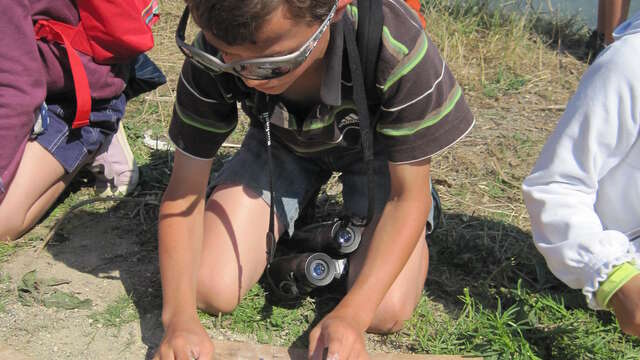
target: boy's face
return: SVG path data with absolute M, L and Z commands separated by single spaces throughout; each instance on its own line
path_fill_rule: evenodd
M 217 39 L 209 31 L 203 31 L 204 36 L 209 43 L 219 50 L 225 63 L 229 63 L 241 60 L 249 60 L 257 58 L 286 55 L 298 51 L 313 35 L 318 28 L 320 24 L 309 24 L 305 22 L 298 22 L 291 18 L 285 6 L 279 6 L 266 20 L 261 29 L 256 33 L 256 43 L 231 46 Z M 299 66 L 288 74 L 268 80 L 254 80 L 242 78 L 246 85 L 268 94 L 281 94 L 291 85 L 314 63 L 322 58 L 326 51 L 329 39 L 330 28 L 327 28 L 308 58 Z

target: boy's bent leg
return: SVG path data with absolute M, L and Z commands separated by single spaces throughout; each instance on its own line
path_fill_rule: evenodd
M 426 232 L 423 232 L 418 241 L 409 259 L 380 304 L 367 331 L 374 333 L 390 333 L 399 331 L 403 326 L 405 321 L 411 318 L 412 314 L 419 302 L 421 297 L 428 270 L 428 261 L 429 253 L 427 244 L 424 240 Z M 353 285 L 364 264 L 368 248 L 369 242 L 363 242 L 358 250 L 350 259 L 350 268 L 348 278 L 348 289 Z M 364 238 L 371 239 L 374 221 L 365 231 Z
M 231 312 L 249 290 L 259 279 L 266 266 L 266 236 L 269 220 L 269 205 L 259 196 L 254 191 L 240 185 L 221 185 L 216 188 L 209 200 L 206 207 L 204 225 L 204 238 L 197 289 L 198 307 L 212 314 Z M 277 238 L 283 231 L 283 227 L 276 218 L 275 229 Z
M 65 171 L 61 164 L 43 147 L 35 141 L 28 141 L 17 171 L 4 199 L 0 204 L 0 241 L 14 240 L 28 230 L 37 222 L 63 191 L 71 179 L 71 175 L 65 175 Z
M 203 251 L 201 259 L 197 294 L 199 307 L 211 313 L 226 312 L 233 310 L 243 296 L 259 279 L 266 266 L 266 233 L 268 229 L 270 196 L 269 189 L 270 178 L 267 165 L 268 161 L 264 133 L 256 128 L 249 128 L 241 148 L 224 166 L 214 180 L 215 189 L 207 204 L 205 214 Z M 273 167 L 273 187 L 276 218 L 275 231 L 276 239 L 285 231 L 291 232 L 299 212 L 313 192 L 326 178 L 314 162 L 297 156 L 274 140 L 272 145 Z

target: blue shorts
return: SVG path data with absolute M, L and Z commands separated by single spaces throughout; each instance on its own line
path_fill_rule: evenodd
M 279 220 L 291 235 L 294 230 L 294 224 L 304 206 L 321 186 L 328 180 L 334 171 L 341 171 L 340 180 L 343 186 L 342 194 L 345 215 L 366 217 L 368 204 L 366 168 L 362 159 L 362 151 L 358 148 L 343 153 L 340 157 L 312 158 L 299 156 L 275 140 L 272 144 L 273 168 L 273 186 L 275 201 L 275 209 Z M 266 203 L 270 205 L 268 158 L 264 130 L 252 127 L 248 131 L 240 148 L 233 157 L 226 161 L 222 170 L 214 177 L 213 186 L 236 184 L 242 185 L 261 195 Z M 374 165 L 376 191 L 375 196 L 375 214 L 381 214 L 390 193 L 390 181 L 387 158 L 383 155 L 376 154 Z M 429 217 L 429 222 L 433 225 L 433 205 Z
M 73 116 L 73 111 L 68 111 L 69 107 L 55 104 L 47 104 L 48 123 L 44 132 L 34 137 L 35 141 L 47 149 L 64 168 L 67 173 L 73 173 L 80 166 L 86 163 L 90 156 L 97 151 L 109 136 L 117 132 L 119 122 L 125 114 L 126 100 L 124 94 L 112 99 L 104 100 L 93 100 L 89 125 L 76 129 L 71 129 L 70 124 Z

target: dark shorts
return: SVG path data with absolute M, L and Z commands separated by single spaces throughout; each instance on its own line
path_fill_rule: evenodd
M 299 156 L 275 140 L 272 145 L 273 167 L 273 188 L 276 200 L 275 207 L 278 218 L 291 235 L 294 230 L 294 224 L 302 209 L 319 187 L 327 181 L 334 171 L 341 172 L 340 179 L 343 187 L 342 194 L 345 214 L 353 216 L 366 217 L 368 204 L 366 168 L 363 164 L 360 148 L 345 152 L 341 157 L 309 158 Z M 249 128 L 241 147 L 232 158 L 226 161 L 222 169 L 214 179 L 214 185 L 239 184 L 247 187 L 263 197 L 265 203 L 270 204 L 268 161 L 265 137 L 263 129 Z M 387 159 L 384 155 L 376 154 L 374 167 L 376 192 L 375 197 L 377 215 L 381 213 L 387 201 L 390 190 L 390 182 Z M 428 219 L 433 225 L 433 209 Z
M 46 130 L 35 137 L 35 141 L 47 149 L 64 168 L 66 172 L 71 173 L 87 162 L 88 158 L 98 150 L 109 136 L 117 132 L 119 122 L 125 114 L 126 100 L 124 95 L 107 100 L 93 100 L 92 108 L 89 125 L 78 129 L 71 129 L 70 124 L 74 113 L 68 107 L 55 104 L 47 104 L 48 124 Z

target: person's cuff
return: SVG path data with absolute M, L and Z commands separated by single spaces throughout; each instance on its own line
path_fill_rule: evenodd
M 608 276 L 606 280 L 601 284 L 596 292 L 596 299 L 599 305 L 606 309 L 608 304 L 608 303 L 613 294 L 617 291 L 633 277 L 636 275 L 640 274 L 640 271 L 630 262 L 626 262 L 615 267 Z

